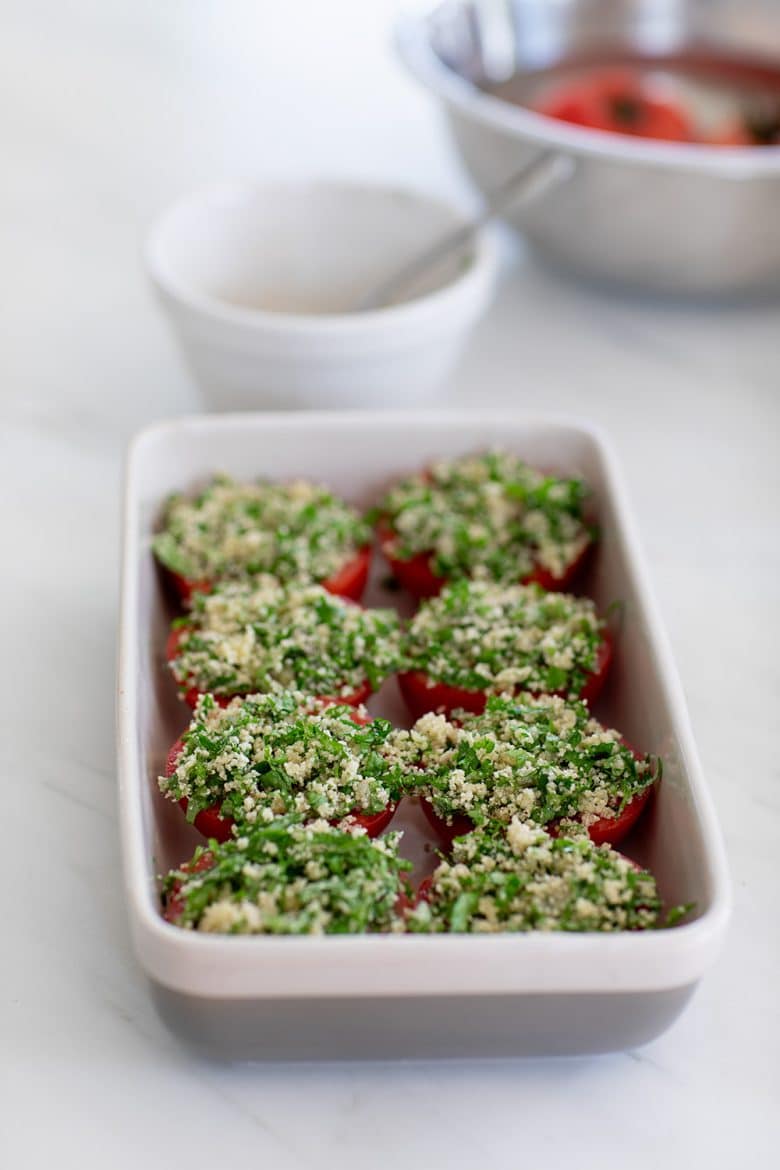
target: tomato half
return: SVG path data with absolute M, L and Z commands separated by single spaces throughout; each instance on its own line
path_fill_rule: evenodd
M 177 924 L 184 910 L 184 903 L 181 895 L 182 883 L 177 881 L 170 892 L 166 897 L 163 915 L 164 919 L 173 924 Z M 186 863 L 178 868 L 187 873 L 195 873 L 207 870 L 213 865 L 213 855 L 209 852 L 204 852 L 198 860 Z
M 182 881 L 177 881 L 165 898 L 165 902 L 163 910 L 163 918 L 172 925 L 178 925 L 185 908 L 182 896 Z M 395 915 L 402 916 L 420 900 L 419 890 L 414 899 L 410 899 L 402 883 L 394 907 Z M 185 863 L 178 868 L 187 873 L 198 873 L 209 869 L 215 861 L 211 853 L 207 851 L 197 861 Z
M 379 529 L 381 550 L 394 575 L 403 588 L 419 599 L 437 596 L 448 579 L 436 575 L 432 568 L 432 554 L 422 552 L 404 561 L 394 555 L 395 533 L 385 522 Z M 590 541 L 560 576 L 553 575 L 549 570 L 537 566 L 521 580 L 521 584 L 537 583 L 547 591 L 558 592 L 565 591 L 577 577 L 584 566 L 592 546 Z
M 352 600 L 359 601 L 366 587 L 370 568 L 372 552 L 371 545 L 361 549 L 330 577 L 319 583 L 331 594 Z M 194 592 L 209 592 L 215 583 L 210 579 L 191 580 L 169 569 L 165 569 L 167 576 L 179 598 L 185 607 L 189 607 Z
M 420 795 L 420 804 L 422 811 L 441 844 L 444 851 L 449 852 L 456 837 L 468 834 L 475 828 L 472 820 L 464 814 L 453 814 L 452 823 L 449 823 L 435 811 L 433 805 L 427 797 Z
M 175 592 L 185 607 L 189 607 L 192 596 L 195 592 L 209 592 L 214 582 L 207 579 L 195 580 L 189 579 L 170 569 L 165 569 L 166 574 L 173 587 Z
M 398 897 L 395 904 L 395 912 L 397 916 L 405 920 L 409 912 L 413 910 L 423 901 L 429 901 L 432 889 L 432 874 L 421 880 L 416 890 L 411 893 L 404 891 Z M 406 924 L 407 932 L 409 929 L 408 924 Z
M 612 638 L 608 631 L 604 631 L 597 650 L 595 668 L 589 673 L 579 693 L 579 698 L 592 706 L 604 687 L 613 659 L 613 643 Z
M 325 695 L 317 697 L 324 701 L 357 707 L 365 703 L 374 691 L 367 678 L 359 687 L 343 696 L 333 696 Z M 171 663 L 178 655 L 180 644 L 185 635 L 190 632 L 189 627 L 179 627 L 171 630 L 166 643 L 166 658 Z M 190 708 L 194 709 L 200 697 L 204 694 L 209 693 L 194 686 L 190 686 L 181 692 L 181 696 Z M 234 698 L 243 697 L 253 692 L 240 691 L 227 696 L 214 694 L 213 697 L 220 707 L 226 707 Z
M 656 784 L 650 784 L 647 788 L 633 797 L 617 816 L 600 818 L 588 826 L 588 835 L 593 843 L 598 845 L 606 843 L 614 846 L 625 837 L 637 822 L 648 802 Z M 439 839 L 445 852 L 449 852 L 455 837 L 467 834 L 473 830 L 474 824 L 465 814 L 454 814 L 451 824 L 438 814 L 426 796 L 420 796 L 420 802 L 423 813 Z M 553 821 L 542 827 L 552 836 L 558 836 L 558 822 Z
M 580 574 L 586 563 L 592 550 L 593 542 L 589 541 L 577 556 L 573 559 L 560 576 L 555 575 L 545 568 L 538 566 L 522 580 L 523 585 L 535 583 L 548 592 L 562 592 L 567 590 Z
M 478 715 L 484 712 L 488 696 L 485 691 L 473 691 L 443 683 L 430 682 L 429 676 L 422 671 L 408 671 L 397 674 L 399 687 L 410 712 L 415 720 L 428 712 L 435 711 L 450 716 L 454 710 L 461 709 Z M 595 668 L 588 676 L 579 694 L 580 698 L 592 704 L 603 688 L 612 660 L 613 654 L 611 637 L 605 633 L 598 648 Z
M 404 561 L 394 555 L 395 541 L 395 532 L 387 522 L 380 522 L 378 529 L 381 550 L 394 575 L 403 588 L 418 598 L 435 597 L 446 583 L 446 579 L 438 576 L 432 571 L 430 554 L 422 552 Z
M 392 803 L 378 813 L 367 813 L 353 812 L 349 814 L 350 820 L 364 828 L 368 836 L 373 838 L 379 835 L 390 823 L 394 816 L 397 809 L 397 803 Z M 337 825 L 339 821 L 333 821 L 332 824 Z
M 596 130 L 658 140 L 683 142 L 696 140 L 694 126 L 686 111 L 678 102 L 658 96 L 641 76 L 628 70 L 605 69 L 591 71 L 585 76 L 561 84 L 535 104 L 536 111 L 549 117 Z
M 428 675 L 421 671 L 400 671 L 397 677 L 399 688 L 412 717 L 416 720 L 429 711 L 442 712 L 448 716 L 455 710 L 460 708 L 475 714 L 480 714 L 484 711 L 487 699 L 487 693 L 478 691 L 472 691 L 442 683 L 431 682 Z
M 329 578 L 321 582 L 322 587 L 332 594 L 355 601 L 360 601 L 367 584 L 370 569 L 372 554 L 372 546 L 365 546 L 338 571 Z
M 198 812 L 193 822 L 196 829 L 208 839 L 216 839 L 220 844 L 232 838 L 233 818 L 221 816 L 221 805 L 216 804 Z M 348 814 L 352 821 L 364 828 L 368 836 L 372 838 L 378 836 L 390 823 L 398 807 L 397 802 L 392 802 L 377 813 L 362 812 L 357 809 Z M 171 746 L 166 759 L 165 776 L 170 777 L 175 771 L 178 759 L 184 747 L 183 737 L 179 737 Z M 371 718 L 355 710 L 351 715 L 352 721 L 361 726 L 371 722 Z M 343 700 L 326 698 L 321 701 L 328 705 L 341 705 Z M 188 807 L 188 797 L 183 797 L 178 801 L 179 805 L 186 814 Z M 340 823 L 338 819 L 329 823 L 336 825 Z
M 232 834 L 233 820 L 228 817 L 222 817 L 219 804 L 200 810 L 194 819 L 193 823 L 196 829 L 207 839 L 213 838 L 222 843 L 230 839 Z M 170 748 L 166 759 L 165 776 L 170 777 L 175 771 L 179 756 L 184 748 L 183 737 L 179 737 Z M 186 814 L 188 807 L 188 797 L 183 797 L 178 801 L 179 805 Z
M 398 910 L 404 913 L 418 905 L 422 902 L 430 903 L 433 898 L 433 875 L 430 875 L 421 880 L 418 887 L 413 901 L 405 897 L 401 905 L 397 904 Z M 621 855 L 631 868 L 638 872 L 642 872 L 642 866 L 624 855 Z
M 647 789 L 637 794 L 615 818 L 601 818 L 589 826 L 588 833 L 591 840 L 596 844 L 608 843 L 614 845 L 623 839 L 634 826 L 650 798 L 654 786 L 650 785 Z

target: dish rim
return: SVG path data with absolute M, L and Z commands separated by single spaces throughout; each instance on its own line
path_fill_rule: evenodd
M 482 287 L 493 280 L 498 267 L 498 247 L 490 231 L 480 230 L 474 233 L 468 261 L 447 283 L 420 296 L 376 309 L 350 312 L 318 313 L 277 311 L 240 306 L 194 289 L 179 278 L 166 256 L 164 238 L 175 216 L 187 208 L 216 197 L 319 187 L 399 196 L 446 210 L 464 227 L 470 220 L 466 208 L 437 194 L 408 185 L 395 185 L 374 181 L 322 176 L 314 179 L 235 179 L 205 184 L 184 194 L 161 210 L 149 225 L 143 247 L 143 258 L 147 273 L 156 289 L 173 304 L 211 323 L 237 328 L 260 337 L 293 335 L 324 338 L 334 335 L 339 341 L 346 336 L 368 334 L 371 330 L 423 325 L 435 317 L 445 317 L 455 309 L 479 297 Z

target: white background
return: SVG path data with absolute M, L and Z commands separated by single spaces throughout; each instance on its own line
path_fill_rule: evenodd
M 778 762 L 778 462 L 780 313 L 776 304 L 702 307 L 609 296 L 568 282 L 532 262 L 509 239 L 497 302 L 477 331 L 450 392 L 454 405 L 506 405 L 580 413 L 608 427 L 622 458 L 731 858 L 737 904 L 726 952 L 671 1032 L 641 1051 L 593 1059 L 505 1064 L 220 1067 L 191 1056 L 164 1030 L 155 1015 L 128 945 L 117 855 L 113 707 L 120 473 L 123 448 L 131 433 L 152 419 L 198 409 L 198 400 L 145 284 L 138 251 L 147 221 L 167 201 L 201 181 L 231 176 L 332 174 L 397 180 L 469 200 L 434 105 L 403 76 L 387 46 L 390 0 L 221 0 L 2 0 L 0 47 L 0 371 L 2 527 L 2 629 L 3 890 L 0 918 L 0 1164 L 4 1167 L 326 1166 L 521 1167 L 667 1167 L 769 1164 L 778 1142 Z

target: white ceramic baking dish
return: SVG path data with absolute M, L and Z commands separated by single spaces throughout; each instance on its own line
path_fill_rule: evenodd
M 494 1056 L 596 1052 L 634 1046 L 655 1037 L 675 1019 L 719 949 L 728 918 L 729 886 L 721 839 L 698 761 L 680 685 L 648 583 L 621 476 L 604 436 L 584 423 L 510 414 L 449 413 L 341 413 L 203 416 L 162 423 L 143 432 L 132 444 L 127 467 L 119 672 L 118 731 L 121 823 L 126 889 L 135 948 L 162 1015 L 174 1030 L 199 1047 L 228 1058 Z M 307 476 L 327 483 L 359 506 L 374 503 L 389 482 L 438 455 L 451 455 L 501 444 L 540 466 L 583 474 L 592 486 L 603 535 L 583 589 L 602 606 L 622 600 L 614 674 L 597 710 L 633 742 L 665 760 L 662 787 L 624 851 L 652 867 L 667 903 L 696 902 L 687 924 L 668 930 L 617 935 L 375 936 L 303 938 L 203 936 L 167 925 L 159 914 L 158 875 L 190 855 L 197 838 L 176 807 L 160 798 L 156 785 L 167 748 L 188 720 L 165 667 L 163 649 L 171 613 L 149 548 L 166 494 L 194 488 L 220 469 L 244 478 Z M 395 819 L 419 868 L 432 865 L 417 807 L 410 803 Z M 372 701 L 374 710 L 400 720 L 402 708 L 392 681 Z M 383 596 L 375 583 L 369 601 Z

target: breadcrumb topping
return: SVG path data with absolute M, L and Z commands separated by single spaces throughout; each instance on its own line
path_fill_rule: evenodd
M 391 723 L 379 718 L 360 726 L 354 722 L 355 709 L 342 705 L 329 705 L 297 691 L 271 695 L 256 695 L 235 699 L 223 709 L 210 694 L 200 697 L 172 775 L 158 780 L 161 791 L 172 800 L 188 799 L 187 816 L 191 821 L 203 809 L 216 807 L 240 829 L 293 813 L 305 818 L 342 819 L 353 813 L 379 813 L 400 796 L 405 768 L 396 750 Z
M 433 681 L 466 689 L 499 693 L 514 689 L 548 693 L 565 693 L 574 698 L 581 691 L 589 673 L 595 669 L 604 627 L 591 600 L 562 593 L 547 593 L 535 585 L 501 585 L 489 582 L 463 579 L 445 587 L 438 596 L 422 603 L 410 626 L 404 642 L 404 668 L 422 671 Z
M 592 534 L 584 520 L 583 503 L 586 491 L 583 481 L 544 475 L 507 451 L 498 451 L 433 462 L 427 471 L 404 479 L 388 493 L 381 507 L 394 532 L 392 555 L 406 561 L 421 553 L 432 554 L 432 570 L 442 578 L 479 577 L 511 582 L 522 580 L 539 566 L 559 578 L 589 544 Z
M 165 566 L 189 580 L 213 580 L 269 573 L 283 581 L 320 581 L 330 577 L 371 540 L 370 529 L 357 512 L 324 487 L 301 480 L 285 483 L 238 483 L 227 476 L 219 476 L 195 499 L 176 494 L 167 501 L 162 529 L 153 540 L 153 552 Z
M 587 827 L 602 818 L 615 818 L 632 798 L 649 787 L 657 777 L 658 762 L 648 757 L 637 759 L 616 730 L 608 729 L 591 716 L 585 703 L 553 696 L 539 697 L 490 697 L 483 716 L 457 712 L 454 720 L 429 713 L 415 723 L 402 747 L 408 760 L 418 762 L 417 786 L 439 816 L 450 824 L 456 815 L 467 815 L 476 825 L 509 823 L 516 817 L 541 825 L 571 817 Z
M 191 861 L 168 874 L 163 883 L 164 898 L 178 908 L 173 921 L 186 929 L 210 933 L 287 935 L 312 935 L 384 931 L 404 929 L 395 909 L 409 863 L 398 856 L 399 833 L 371 841 L 361 828 L 336 829 L 322 819 L 303 824 L 287 818 L 268 826 L 256 826 L 240 838 L 221 844 L 210 842 L 208 850 L 199 847 Z
M 585 835 L 553 837 L 541 829 L 514 818 L 503 831 L 478 831 L 456 839 L 451 860 L 442 860 L 432 876 L 429 900 L 420 902 L 407 916 L 408 927 L 415 931 L 489 933 L 508 931 L 593 931 L 608 932 L 651 928 L 658 925 L 661 904 L 653 877 L 607 845 L 595 846 Z
M 385 677 L 397 668 L 399 659 L 400 627 L 395 612 L 382 609 L 366 610 L 331 594 L 318 585 L 280 585 L 274 577 L 263 575 L 249 582 L 225 582 L 207 594 L 195 593 L 190 614 L 179 622 L 182 633 L 171 668 L 182 689 L 192 687 L 217 694 L 266 693 L 292 689 L 306 693 L 342 697 L 354 692 L 368 681 L 372 690 L 378 689 Z

